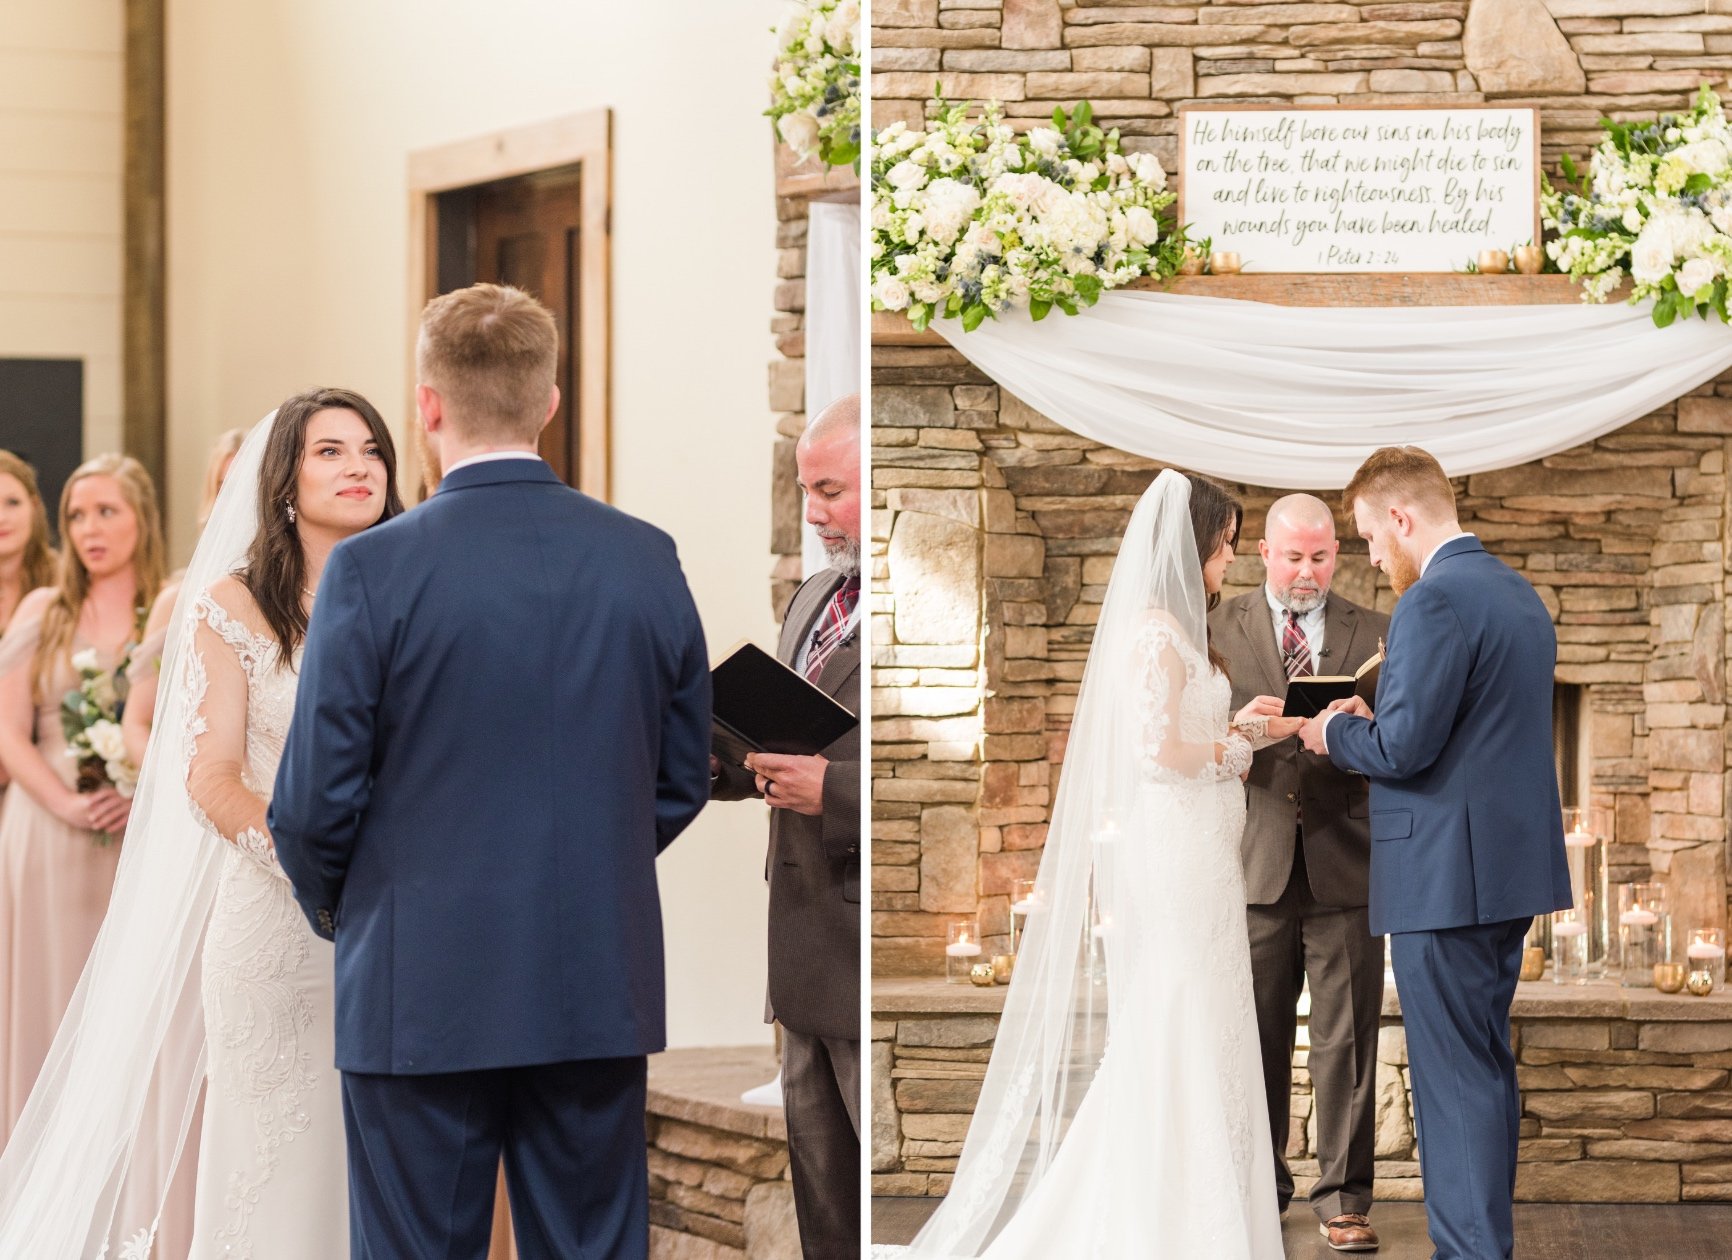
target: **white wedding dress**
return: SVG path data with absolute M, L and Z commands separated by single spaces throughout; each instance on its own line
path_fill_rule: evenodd
M 333 946 L 312 933 L 277 861 L 262 821 L 293 712 L 298 675 L 281 661 L 278 645 L 207 594 L 199 596 L 192 612 L 198 623 L 185 678 L 191 706 L 186 741 L 189 788 L 196 816 L 227 846 L 201 962 L 210 1083 L 201 1137 L 192 1260 L 241 1260 L 345 1256 L 349 1245 L 345 1137 L 333 1039 Z M 244 757 L 238 784 L 231 771 L 236 753 Z
M 1283 1254 L 1252 992 L 1240 843 L 1246 808 L 1241 779 L 1254 745 L 1229 728 L 1230 683 L 1207 661 L 1200 577 L 1187 516 L 1188 482 L 1165 472 L 1139 506 L 1113 579 L 1083 686 L 1030 920 L 985 1085 L 950 1193 L 910 1249 L 877 1246 L 873 1255 L 996 1260 L 1208 1256 L 1229 1260 L 1280 1260 Z

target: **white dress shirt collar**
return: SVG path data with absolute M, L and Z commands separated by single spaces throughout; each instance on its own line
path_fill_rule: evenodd
M 481 463 L 511 459 L 527 459 L 540 460 L 541 456 L 535 452 L 518 450 L 485 452 L 465 458 L 443 471 L 443 476 L 448 476 L 462 468 Z
M 1431 549 L 1424 558 L 1420 567 L 1420 576 L 1422 577 L 1432 561 L 1440 550 L 1451 543 L 1462 538 L 1471 538 L 1475 536 L 1470 532 L 1464 531 L 1455 534 L 1441 542 Z

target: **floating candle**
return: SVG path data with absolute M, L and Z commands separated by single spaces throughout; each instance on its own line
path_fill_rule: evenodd
M 952 957 L 972 957 L 979 956 L 982 952 L 982 947 L 977 943 L 969 941 L 960 941 L 946 946 L 946 954 Z
M 1724 950 L 1711 942 L 1698 941 L 1691 943 L 1688 947 L 1687 954 L 1690 959 L 1697 960 L 1718 960 L 1724 956 Z
M 1654 912 L 1639 908 L 1620 913 L 1619 920 L 1620 924 L 1627 926 L 1638 926 L 1647 927 L 1656 924 L 1659 916 Z
M 1573 937 L 1585 935 L 1588 929 L 1585 924 L 1578 922 L 1565 922 L 1554 924 L 1552 930 L 1554 937 Z

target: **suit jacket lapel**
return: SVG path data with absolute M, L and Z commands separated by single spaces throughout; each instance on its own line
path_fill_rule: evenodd
M 1257 591 L 1246 597 L 1241 616 L 1241 626 L 1270 685 L 1269 695 L 1285 695 L 1288 681 L 1275 640 L 1272 615 L 1263 588 L 1259 587 Z
M 1325 644 L 1338 667 L 1320 671 L 1326 674 L 1348 674 L 1352 672 L 1350 665 L 1352 646 L 1358 622 L 1353 610 L 1343 601 L 1330 599 L 1326 615 Z

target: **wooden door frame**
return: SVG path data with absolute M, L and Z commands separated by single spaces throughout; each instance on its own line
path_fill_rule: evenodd
M 408 158 L 409 243 L 407 345 L 409 380 L 415 381 L 414 350 L 421 310 L 436 292 L 438 272 L 438 196 L 443 193 L 563 167 L 581 166 L 582 221 L 580 230 L 577 305 L 580 338 L 573 367 L 578 386 L 570 411 L 577 434 L 579 489 L 605 502 L 611 496 L 611 108 L 600 108 L 412 152 Z M 406 486 L 421 485 L 427 472 L 412 388 L 406 413 L 413 431 L 407 448 L 402 479 Z

